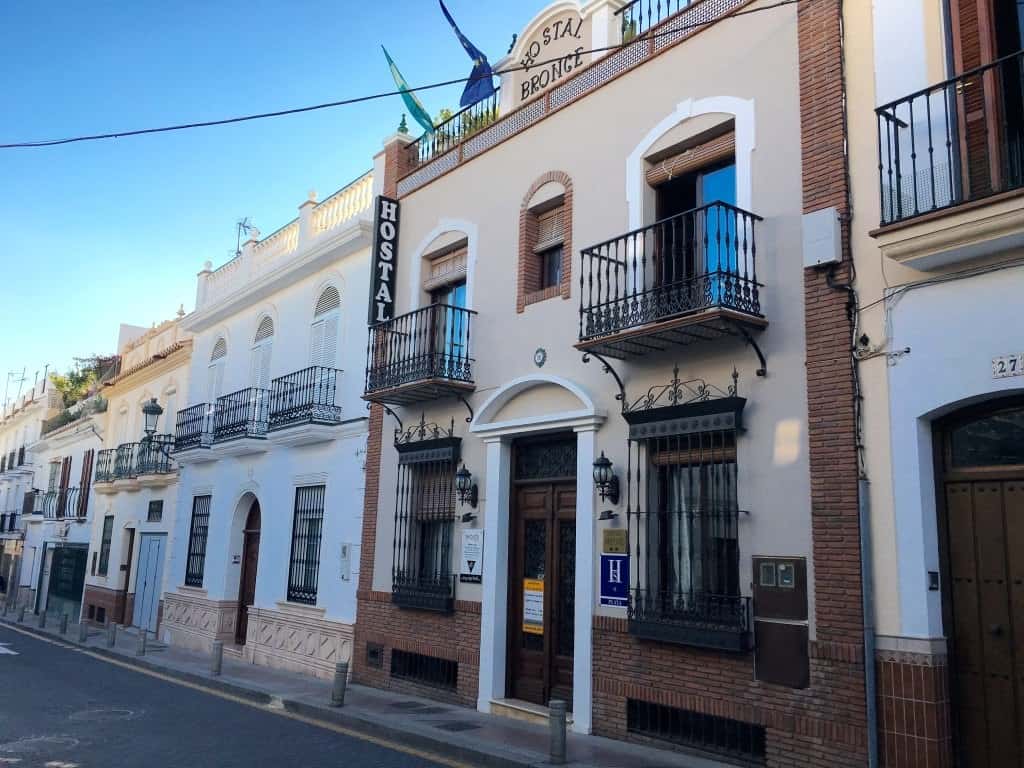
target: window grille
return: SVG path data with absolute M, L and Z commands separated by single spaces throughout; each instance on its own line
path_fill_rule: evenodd
M 114 516 L 106 516 L 104 519 L 100 548 L 98 572 L 99 576 L 106 576 L 108 572 Z
M 147 522 L 161 522 L 162 520 L 163 500 L 151 500 L 148 505 L 147 516 Z
M 391 677 L 405 679 L 434 687 L 453 691 L 457 689 L 458 671 L 458 662 L 422 654 L 393 649 L 391 653 L 391 666 L 390 673 Z
M 187 555 L 185 581 L 186 586 L 202 587 L 203 581 L 206 549 L 211 502 L 211 495 L 194 496 Z
M 634 699 L 627 699 L 627 730 L 632 733 L 714 753 L 720 755 L 761 762 L 766 754 L 766 736 L 765 727 L 724 717 L 656 704 Z
M 289 601 L 310 604 L 316 604 L 324 509 L 325 485 L 296 487 L 287 597 Z

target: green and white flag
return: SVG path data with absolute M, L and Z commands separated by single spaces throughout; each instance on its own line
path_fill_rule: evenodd
M 425 130 L 429 135 L 434 133 L 434 125 L 432 119 L 415 94 L 409 91 L 409 85 L 398 69 L 395 63 L 383 45 L 382 49 L 387 60 L 395 83 L 401 93 L 403 101 L 413 117 Z

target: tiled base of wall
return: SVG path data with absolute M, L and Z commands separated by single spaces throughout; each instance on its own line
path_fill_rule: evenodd
M 253 664 L 292 671 L 333 680 L 336 662 L 351 661 L 354 631 L 352 625 L 323 619 L 323 609 L 279 605 L 277 609 L 253 608 L 249 610 L 246 641 L 243 657 Z
M 194 591 L 165 593 L 160 636 L 163 641 L 181 647 L 206 653 L 210 652 L 214 639 L 219 639 L 226 645 L 234 644 L 238 602 L 209 600 L 202 591 Z
M 366 685 L 426 696 L 432 699 L 476 707 L 478 692 L 480 633 L 480 603 L 457 601 L 454 613 L 450 615 L 398 608 L 391 603 L 391 593 L 360 591 L 353 663 L 355 680 Z M 458 662 L 457 688 L 453 691 L 442 690 L 390 675 L 392 649 L 415 653 Z M 382 648 L 379 667 L 370 667 L 367 662 L 367 644 L 376 644 Z
M 944 653 L 921 653 L 892 650 L 879 650 L 877 654 L 878 713 L 880 763 L 888 768 L 947 768 L 954 764 L 951 733 L 947 659 Z
M 866 737 L 862 658 L 858 647 L 835 644 L 811 644 L 811 687 L 796 690 L 755 680 L 752 654 L 733 654 L 639 640 L 628 633 L 626 620 L 595 616 L 594 625 L 594 734 L 625 740 L 641 740 L 627 729 L 627 701 L 631 699 L 753 724 L 765 729 L 765 765 L 770 766 L 808 766 L 834 768 L 866 765 Z
M 83 597 L 83 615 L 86 619 L 97 623 L 106 624 L 113 622 L 122 623 L 122 614 L 130 622 L 131 613 L 123 612 L 125 607 L 125 594 L 121 591 L 91 585 L 87 585 L 84 590 Z

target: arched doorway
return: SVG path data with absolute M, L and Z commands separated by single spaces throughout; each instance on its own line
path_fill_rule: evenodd
M 249 607 L 254 603 L 259 550 L 261 521 L 261 514 L 259 502 L 254 497 L 247 516 L 243 533 L 243 542 L 242 565 L 239 583 L 238 607 L 235 640 L 238 645 L 244 645 L 246 641 L 248 612 Z
M 1020 737 L 1024 714 L 1024 615 L 1024 397 L 964 409 L 936 423 L 936 459 L 944 624 L 950 652 L 951 697 L 959 763 L 970 768 L 1022 764 L 1024 752 Z

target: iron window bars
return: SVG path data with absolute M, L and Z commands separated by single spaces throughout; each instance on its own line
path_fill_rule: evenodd
M 324 512 L 325 492 L 325 485 L 296 487 L 287 596 L 289 601 L 314 605 L 317 599 L 318 577 Z
M 207 539 L 212 497 L 208 495 L 194 496 L 187 554 L 185 580 L 185 586 L 202 587 L 203 581 Z
M 454 578 L 451 567 L 451 554 L 455 515 L 455 474 L 460 454 L 461 438 L 454 437 L 454 420 L 447 429 L 434 424 L 427 424 L 422 417 L 420 423 L 396 435 L 395 447 L 399 455 L 394 538 L 393 543 L 392 602 L 400 607 L 450 613 L 454 607 Z
M 740 595 L 739 564 L 736 440 L 745 400 L 736 395 L 736 381 L 724 392 L 699 380 L 679 381 L 677 368 L 670 384 L 656 387 L 622 410 L 629 427 L 626 479 L 627 544 L 637 571 L 630 587 L 628 613 L 630 633 L 646 639 L 732 651 L 746 651 L 750 646 L 750 598 Z
M 885 225 L 1024 186 L 1024 51 L 1020 51 L 876 108 L 878 140 L 881 225 Z
M 103 449 L 98 452 L 96 462 L 95 482 L 98 483 L 110 482 L 114 480 L 117 449 Z
M 367 353 L 366 394 L 432 379 L 447 379 L 472 384 L 472 359 L 470 355 L 470 333 L 471 319 L 477 312 L 460 307 L 443 304 L 432 304 L 370 327 Z
M 338 385 L 342 372 L 337 369 L 318 366 L 313 366 L 272 380 L 270 394 L 269 419 L 269 431 L 299 424 L 337 424 L 341 421 L 342 409 L 338 402 Z
M 391 657 L 390 677 L 404 679 L 445 690 L 453 691 L 457 690 L 458 676 L 458 662 L 433 656 L 404 651 L 392 648 Z
M 182 451 L 197 447 L 209 447 L 213 440 L 213 415 L 215 407 L 207 403 L 200 403 L 177 412 L 174 446 L 174 451 Z
M 766 732 L 763 726 L 714 715 L 652 703 L 635 699 L 627 699 L 627 730 L 632 733 L 718 754 L 761 763 L 766 756 Z
M 105 516 L 102 532 L 100 547 L 98 571 L 98 575 L 102 576 L 106 576 L 108 572 L 114 516 Z
M 218 441 L 239 438 L 264 438 L 268 428 L 268 417 L 270 394 L 269 390 L 254 387 L 250 387 L 218 398 L 214 414 L 214 426 L 213 441 Z
M 667 218 L 582 250 L 581 255 L 579 340 L 586 341 L 643 325 L 716 308 L 727 309 L 761 318 L 759 290 L 762 285 L 757 281 L 755 227 L 762 217 L 722 202 L 715 202 Z

